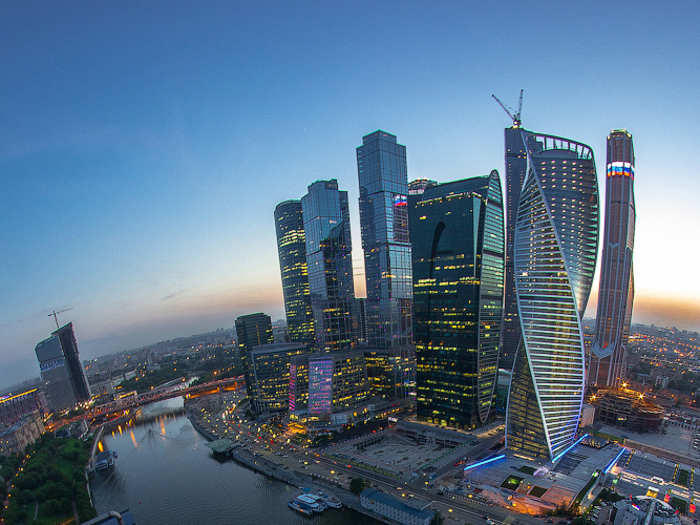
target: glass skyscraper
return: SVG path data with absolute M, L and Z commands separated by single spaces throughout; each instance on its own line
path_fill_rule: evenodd
M 473 428 L 487 421 L 491 409 L 497 374 L 503 295 L 504 261 L 504 228 L 501 184 L 498 172 L 494 170 L 488 175 L 427 187 L 412 203 L 409 211 L 412 247 L 413 275 L 414 336 L 417 362 L 416 376 L 417 414 L 419 418 L 442 426 Z
M 356 335 L 353 324 L 352 312 L 355 307 L 354 286 L 351 254 L 352 250 L 348 196 L 346 191 L 339 191 L 337 180 L 316 181 L 308 187 L 308 193 L 301 198 L 304 225 L 310 296 L 315 328 L 316 344 L 321 349 L 332 351 L 354 346 Z
M 309 288 L 302 206 L 300 200 L 287 200 L 277 205 L 274 213 L 281 277 L 289 337 L 292 342 L 299 342 L 314 343 L 314 325 Z
M 44 382 L 48 402 L 50 410 L 62 410 L 71 408 L 78 402 L 90 401 L 91 392 L 80 357 L 72 323 L 68 323 L 54 331 L 51 336 L 37 344 L 35 351 L 39 362 L 42 381 Z
M 238 345 L 241 353 L 249 351 L 256 346 L 273 343 L 273 337 L 271 317 L 263 313 L 255 313 L 241 316 L 235 319 L 235 326 Z
M 590 147 L 569 139 L 520 130 L 527 155 L 527 172 L 520 196 L 514 234 L 514 276 L 521 340 L 515 357 L 508 401 L 506 424 L 506 445 L 512 453 L 540 460 L 553 460 L 573 442 L 577 431 L 584 394 L 584 351 L 581 321 L 588 299 L 595 269 L 598 237 L 598 192 L 594 156 Z
M 381 348 L 411 344 L 411 316 L 411 247 L 409 238 L 407 204 L 408 185 L 407 178 L 406 147 L 398 143 L 395 135 L 379 130 L 363 137 L 363 144 L 356 149 L 360 196 L 359 203 L 362 244 L 363 248 L 367 297 L 366 307 L 368 342 L 370 346 Z
M 595 336 L 591 349 L 587 380 L 591 386 L 604 387 L 617 387 L 626 374 L 626 346 L 629 332 L 634 296 L 633 267 L 632 263 L 636 215 L 634 196 L 635 162 L 632 135 L 625 130 L 613 130 L 607 138 L 606 193 L 605 219 Z
M 506 248 L 505 271 L 505 288 L 504 311 L 501 338 L 501 356 L 502 366 L 511 367 L 513 358 L 520 340 L 520 327 L 518 316 L 517 304 L 513 274 L 514 248 L 514 236 L 516 219 L 521 189 L 525 178 L 527 159 L 525 147 L 519 125 L 515 125 L 505 129 L 505 163 L 506 209 Z

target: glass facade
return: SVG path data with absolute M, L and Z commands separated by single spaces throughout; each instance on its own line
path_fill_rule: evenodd
M 90 389 L 84 369 L 81 362 L 72 323 L 68 323 L 53 332 L 52 336 L 38 343 L 35 350 L 39 362 L 42 381 L 44 382 L 48 402 L 50 410 L 60 410 L 71 408 L 78 402 L 89 401 L 91 397 Z
M 353 325 L 353 312 L 355 305 L 351 249 L 350 221 L 347 191 L 338 191 L 337 179 L 318 181 L 308 187 L 308 193 L 301 198 L 305 236 L 306 255 L 311 303 L 314 319 L 316 343 L 320 349 L 332 351 L 352 347 L 355 343 L 356 329 Z
M 256 346 L 273 343 L 273 335 L 271 317 L 263 313 L 256 313 L 240 316 L 235 321 L 235 326 L 238 345 L 241 352 L 245 352 Z
M 506 424 L 506 445 L 512 453 L 540 460 L 551 460 L 575 441 L 583 401 L 585 368 L 581 319 L 587 303 L 595 268 L 598 237 L 598 192 L 594 156 L 590 147 L 564 138 L 533 133 L 520 129 L 522 139 L 527 151 L 527 174 L 521 191 L 514 233 L 514 275 L 521 339 L 515 358 L 508 402 Z
M 591 349 L 588 370 L 588 381 L 591 386 L 602 387 L 618 387 L 626 373 L 626 357 L 625 353 L 630 326 L 634 295 L 633 267 L 632 263 L 636 215 L 634 193 L 635 162 L 632 135 L 625 130 L 613 130 L 607 138 L 606 192 L 605 219 L 595 336 Z
M 367 375 L 364 355 L 359 349 L 328 354 L 312 355 L 308 357 L 308 411 L 311 416 L 321 417 L 359 405 L 368 399 L 370 394 L 367 379 Z
M 366 365 L 369 388 L 373 396 L 385 399 L 402 399 L 408 397 L 409 391 L 415 387 L 415 365 L 416 361 L 415 350 L 412 345 L 402 347 L 394 347 L 382 349 L 368 348 L 363 349 Z
M 413 334 L 416 346 L 416 389 L 418 418 L 438 425 L 472 429 L 488 420 L 496 383 L 502 314 L 504 267 L 504 230 L 502 192 L 498 172 L 494 170 L 492 174 L 426 188 L 420 198 L 413 201 L 409 211 L 412 243 L 414 324 Z
M 514 236 L 516 219 L 521 190 L 525 177 L 527 162 L 526 150 L 519 127 L 505 128 L 505 169 L 506 205 L 506 248 L 505 271 L 505 291 L 503 323 L 501 337 L 501 366 L 510 368 L 520 339 L 520 327 L 518 316 L 517 304 L 513 274 L 513 264 Z
M 290 343 L 288 344 L 268 344 L 254 347 L 247 352 L 247 360 L 249 371 L 246 375 L 246 382 L 247 392 L 254 412 L 258 414 L 282 411 L 289 409 L 290 395 L 290 365 L 295 357 L 305 353 L 306 345 L 298 343 Z
M 379 130 L 363 137 L 363 144 L 356 149 L 360 196 L 359 203 L 362 242 L 364 257 L 367 298 L 366 312 L 367 320 L 367 341 L 370 346 L 385 347 L 410 344 L 412 327 L 411 314 L 412 281 L 411 276 L 411 249 L 408 227 L 407 199 L 408 191 L 406 153 L 405 146 L 398 144 L 394 135 Z
M 290 341 L 314 343 L 314 323 L 309 288 L 302 206 L 300 200 L 288 200 L 277 205 L 274 214 L 281 276 L 288 332 Z

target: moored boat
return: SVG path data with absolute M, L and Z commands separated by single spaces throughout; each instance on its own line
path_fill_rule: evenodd
M 294 500 L 290 500 L 288 503 L 288 507 L 306 516 L 310 516 L 314 513 L 313 512 L 312 510 L 304 507 L 300 504 Z

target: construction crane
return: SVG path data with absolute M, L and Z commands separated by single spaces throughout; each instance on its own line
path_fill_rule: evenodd
M 74 309 L 71 307 L 70 307 L 57 311 L 54 309 L 49 315 L 48 313 L 48 317 L 53 317 L 57 327 L 57 329 L 60 328 L 57 316 L 58 314 Z
M 511 107 L 507 106 L 497 97 L 493 94 L 491 95 L 511 119 L 512 119 L 514 128 L 518 128 L 522 125 L 521 117 L 523 97 L 523 89 L 520 89 L 518 108 L 516 113 Z

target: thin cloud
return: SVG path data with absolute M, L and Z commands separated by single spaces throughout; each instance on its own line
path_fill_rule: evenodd
M 179 290 L 164 296 L 161 299 L 162 303 L 173 299 L 183 294 L 186 290 Z

